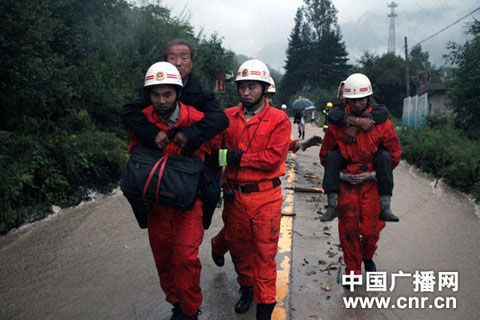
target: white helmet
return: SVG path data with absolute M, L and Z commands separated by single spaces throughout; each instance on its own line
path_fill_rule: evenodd
M 360 73 L 356 73 L 349 76 L 345 81 L 343 96 L 348 99 L 364 98 L 373 94 L 371 83 L 368 77 Z
M 276 88 L 275 83 L 272 77 L 270 77 L 270 81 L 271 85 L 268 87 L 267 92 L 270 93 L 276 93 Z
M 271 81 L 270 73 L 268 68 L 262 61 L 254 59 L 246 61 L 239 67 L 235 81 L 253 80 L 258 81 L 264 82 L 270 85 Z
M 144 87 L 155 85 L 167 84 L 171 85 L 175 85 L 183 87 L 182 79 L 178 70 L 175 66 L 168 62 L 158 62 L 149 67 L 146 73 L 145 78 Z
M 281 107 L 282 110 L 287 109 L 287 106 L 284 104 L 282 104 Z

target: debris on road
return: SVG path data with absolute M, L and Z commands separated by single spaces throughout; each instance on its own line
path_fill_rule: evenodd
M 317 187 L 309 187 L 291 186 L 286 186 L 285 189 L 293 190 L 295 192 L 314 193 L 319 193 L 323 194 L 325 193 L 323 188 Z
M 321 290 L 322 288 L 323 290 L 328 292 L 329 291 L 331 290 L 330 287 L 329 287 L 323 282 L 322 282 L 321 286 Z

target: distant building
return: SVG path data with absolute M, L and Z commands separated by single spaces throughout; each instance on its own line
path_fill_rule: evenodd
M 452 113 L 451 109 L 449 108 L 447 99 L 446 98 L 446 87 L 444 83 L 440 82 L 431 82 L 422 77 L 417 83 L 416 91 L 416 95 L 412 97 L 406 97 L 403 102 L 402 125 L 413 127 L 419 127 L 424 126 L 425 118 L 433 115 L 449 117 Z
M 449 116 L 453 113 L 449 107 L 448 102 L 446 98 L 446 88 L 445 83 L 441 82 L 431 82 L 433 83 L 426 82 L 425 86 L 422 82 L 417 88 L 417 95 L 422 95 L 427 92 L 428 101 L 428 105 L 427 116 L 433 115 L 444 116 Z

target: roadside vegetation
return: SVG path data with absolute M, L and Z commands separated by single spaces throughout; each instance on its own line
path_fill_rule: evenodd
M 402 157 L 408 162 L 415 165 L 425 172 L 430 174 L 437 179 L 441 179 L 450 186 L 458 190 L 472 195 L 478 200 L 480 200 L 480 145 L 479 141 L 468 137 L 463 130 L 457 129 L 445 119 L 433 117 L 434 118 L 428 118 L 425 126 L 421 128 L 405 128 L 397 131 L 402 145 Z

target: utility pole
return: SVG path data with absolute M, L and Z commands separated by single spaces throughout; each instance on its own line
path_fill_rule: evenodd
M 406 97 L 408 97 L 410 96 L 410 92 L 409 75 L 409 68 L 408 49 L 407 42 L 407 38 L 405 35 L 404 39 L 405 45 L 405 63 L 406 61 L 405 72 L 406 90 Z
M 390 19 L 389 37 L 388 44 L 388 52 L 391 53 L 395 53 L 395 17 L 397 16 L 394 11 L 395 8 L 399 5 L 393 1 L 387 6 L 387 7 L 391 8 L 391 12 L 388 16 Z

